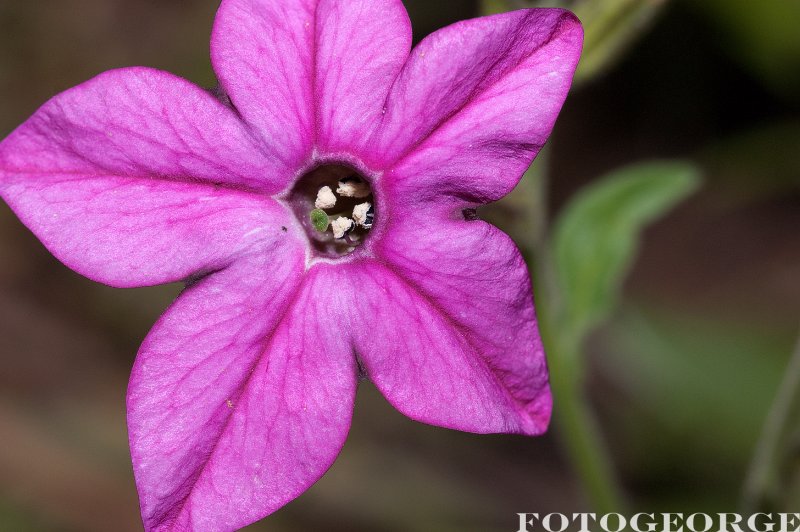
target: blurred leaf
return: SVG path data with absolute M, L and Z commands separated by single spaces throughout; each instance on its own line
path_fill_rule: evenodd
M 481 0 L 481 14 L 486 15 L 498 14 L 506 11 L 510 9 L 509 4 L 504 0 Z
M 729 49 L 747 66 L 762 78 L 771 87 L 786 97 L 797 102 L 800 89 L 800 31 L 797 26 L 800 19 L 800 2 L 796 0 L 763 0 L 756 2 L 749 0 L 690 0 L 686 4 L 704 12 L 715 25 L 722 27 L 727 34 Z
M 677 203 L 694 191 L 699 183 L 699 173 L 692 164 L 681 162 L 648 162 L 619 170 L 591 185 L 579 193 L 565 209 L 556 224 L 553 245 L 555 273 L 562 300 L 561 333 L 577 341 L 608 314 L 615 303 L 621 283 L 635 255 L 640 233 L 646 225 L 662 216 Z
M 11 501 L 4 498 L 0 497 L 0 524 L 2 524 L 3 530 L 12 530 L 16 532 L 35 532 L 45 530 L 52 530 L 52 526 L 45 526 L 41 516 L 30 515 L 30 513 L 19 507 Z
M 481 5 L 483 14 L 495 14 L 517 9 L 538 7 L 567 8 L 572 10 L 582 23 L 585 33 L 583 53 L 575 78 L 576 82 L 586 81 L 600 73 L 610 66 L 623 55 L 627 48 L 647 29 L 668 0 L 576 0 L 570 1 L 548 0 L 482 0 Z
M 743 510 L 749 513 L 766 510 L 788 511 L 796 506 L 798 475 L 800 471 L 800 340 L 790 360 L 781 385 L 767 416 L 748 474 L 743 495 Z
M 645 32 L 666 3 L 666 0 L 588 0 L 577 5 L 574 11 L 584 26 L 585 34 L 583 54 L 576 75 L 576 82 L 586 81 L 611 66 L 641 34 Z
M 663 490 L 671 489 L 682 499 L 675 504 L 682 509 L 698 497 L 713 494 L 724 497 L 728 510 L 736 499 L 747 461 L 781 378 L 793 340 L 794 330 L 710 317 L 702 313 L 687 313 L 685 309 L 626 308 L 608 329 L 604 338 L 607 346 L 597 360 L 604 375 L 624 391 L 617 407 L 606 409 L 616 418 L 610 423 L 617 428 L 616 441 L 625 446 L 620 454 L 625 457 L 625 468 L 637 483 L 656 483 Z
M 725 193 L 730 199 L 749 202 L 780 194 L 786 194 L 788 190 L 800 188 L 800 158 L 796 155 L 800 144 L 800 122 L 784 121 L 752 130 L 717 142 L 703 152 L 701 159 L 709 182 L 715 181 L 725 187 Z

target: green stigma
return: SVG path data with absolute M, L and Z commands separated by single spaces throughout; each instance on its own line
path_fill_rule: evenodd
M 322 209 L 316 209 L 310 212 L 310 217 L 312 224 L 317 231 L 322 232 L 327 231 L 330 221 L 328 216 Z

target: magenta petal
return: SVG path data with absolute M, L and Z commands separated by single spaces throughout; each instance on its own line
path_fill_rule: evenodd
M 140 67 L 110 71 L 54 97 L 0 144 L 0 185 L 9 179 L 33 183 L 41 179 L 62 179 L 77 176 L 118 176 L 198 182 L 257 190 L 266 193 L 278 192 L 285 187 L 292 175 L 285 167 L 274 162 L 278 154 L 263 148 L 251 135 L 235 114 L 206 91 L 185 80 L 165 72 Z
M 0 144 L 0 195 L 54 255 L 70 267 L 93 280 L 120 287 L 151 285 L 179 280 L 226 266 L 234 256 L 259 243 L 292 236 L 299 228 L 290 212 L 265 195 L 237 190 L 242 187 L 275 188 L 282 185 L 261 172 L 273 171 L 234 115 L 204 91 L 172 75 L 145 69 L 112 71 L 54 98 Z M 205 132 L 207 122 L 221 128 L 215 132 Z
M 284 149 L 283 164 L 297 168 L 302 166 L 311 152 L 315 136 L 315 122 L 312 104 L 313 92 L 313 38 L 315 25 L 314 12 L 316 0 L 223 0 L 217 13 L 211 40 L 211 59 L 222 88 L 242 116 L 265 140 Z
M 379 124 L 389 90 L 406 60 L 410 51 L 412 32 L 407 13 L 400 0 L 320 0 L 317 12 L 316 94 L 318 125 L 318 144 L 323 152 L 334 153 L 350 150 L 357 152 L 368 150 L 370 137 L 374 127 Z
M 304 491 L 329 468 L 339 451 L 349 429 L 356 384 L 356 366 L 352 351 L 327 313 L 336 295 L 319 290 L 313 272 L 300 284 L 304 263 L 302 253 L 277 245 L 267 253 L 247 257 L 189 289 L 161 319 L 142 346 L 131 379 L 128 398 L 128 420 L 134 467 L 146 530 L 235 530 L 268 515 Z
M 250 247 L 281 238 L 295 240 L 296 222 L 286 209 L 270 198 L 207 186 L 123 177 L 70 175 L 53 177 L 42 175 L 32 181 L 30 176 L 15 178 L 0 185 L 3 196 L 23 221 L 55 256 L 72 269 L 93 280 L 117 287 L 147 286 L 171 282 L 225 267 L 235 256 Z
M 523 259 L 511 240 L 491 225 L 478 221 L 436 221 L 437 231 L 420 231 L 418 222 L 431 221 L 430 212 L 413 219 L 405 219 L 387 234 L 378 251 L 387 266 L 371 266 L 356 274 L 370 318 L 357 343 L 369 376 L 397 408 L 411 417 L 428 423 L 474 432 L 516 432 L 539 435 L 547 428 L 552 404 L 543 349 L 536 322 L 528 273 Z
M 340 151 L 365 144 L 378 121 L 390 86 L 407 57 L 411 39 L 410 21 L 400 0 L 224 0 L 218 12 L 212 37 L 212 60 L 222 86 L 244 118 L 270 142 L 286 148 L 291 154 L 283 162 L 297 166 L 304 164 L 314 147 L 327 152 Z
M 460 22 L 432 34 L 416 47 L 390 94 L 384 124 L 377 137 L 373 156 L 386 167 L 392 168 L 392 181 L 411 181 L 420 194 L 460 196 L 480 203 L 500 198 L 512 189 L 547 139 L 569 88 L 582 46 L 582 28 L 573 14 L 559 9 L 530 9 Z

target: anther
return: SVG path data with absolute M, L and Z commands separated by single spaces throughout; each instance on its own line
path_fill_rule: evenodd
M 370 188 L 368 184 L 354 176 L 343 179 L 338 182 L 337 193 L 344 197 L 365 198 L 371 194 Z
M 371 228 L 374 220 L 374 210 L 372 205 L 369 201 L 361 204 L 356 205 L 353 210 L 353 219 L 357 225 L 361 226 L 367 229 Z
M 331 221 L 331 228 L 334 234 L 334 238 L 339 239 L 343 238 L 347 234 L 354 228 L 354 221 L 347 217 L 340 217 Z
M 335 206 L 336 202 L 336 197 L 332 190 L 329 186 L 323 186 L 318 192 L 317 197 L 315 201 L 315 207 L 318 209 L 329 209 Z

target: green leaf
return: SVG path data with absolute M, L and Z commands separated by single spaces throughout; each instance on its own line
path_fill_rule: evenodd
M 761 0 L 757 3 L 750 0 L 692 0 L 684 4 L 704 13 L 710 23 L 714 25 L 715 36 L 724 42 L 724 52 L 731 54 L 765 82 L 777 93 L 796 103 L 800 94 L 800 34 L 797 24 L 800 19 L 800 3 L 796 0 Z
M 328 216 L 322 209 L 316 209 L 310 212 L 310 217 L 312 224 L 317 231 L 321 232 L 325 232 L 328 228 L 330 221 Z
M 490 15 L 497 14 L 505 12 L 511 8 L 504 0 L 481 0 L 481 14 L 486 15 Z
M 640 35 L 647 31 L 668 0 L 591 0 L 577 5 L 574 11 L 585 27 L 584 51 L 575 78 L 578 83 L 588 80 L 610 67 L 621 57 Z
M 602 379 L 621 394 L 618 399 L 626 408 L 610 408 L 608 422 L 620 442 L 625 442 L 624 469 L 635 473 L 634 483 L 662 482 L 665 489 L 659 492 L 661 497 L 675 498 L 677 507 L 686 507 L 709 495 L 724 498 L 727 507 L 738 497 L 745 463 L 755 446 L 758 435 L 782 377 L 790 375 L 785 368 L 796 330 L 769 322 L 754 323 L 739 316 L 712 314 L 685 304 L 663 306 L 641 301 L 633 305 L 625 303 L 603 333 L 603 363 L 597 369 L 603 372 Z M 768 453 L 770 465 L 781 464 L 787 474 L 791 470 L 781 451 Z M 667 475 L 679 478 L 690 474 L 698 483 L 677 483 L 665 479 L 664 464 L 670 464 Z M 794 417 L 792 428 L 800 427 Z
M 800 140 L 800 122 L 789 119 L 769 124 L 721 139 L 703 149 L 699 157 L 704 169 L 707 183 L 718 188 L 718 196 L 722 196 L 734 206 L 761 201 L 779 196 L 791 194 L 800 189 L 800 159 L 796 155 Z
M 566 208 L 556 224 L 553 243 L 553 257 L 556 281 L 560 298 L 559 333 L 565 334 L 577 342 L 593 327 L 605 318 L 615 305 L 622 281 L 635 256 L 640 233 L 647 224 L 661 217 L 676 204 L 696 189 L 699 183 L 699 173 L 693 165 L 683 162 L 650 162 L 627 167 L 602 178 L 579 193 Z

